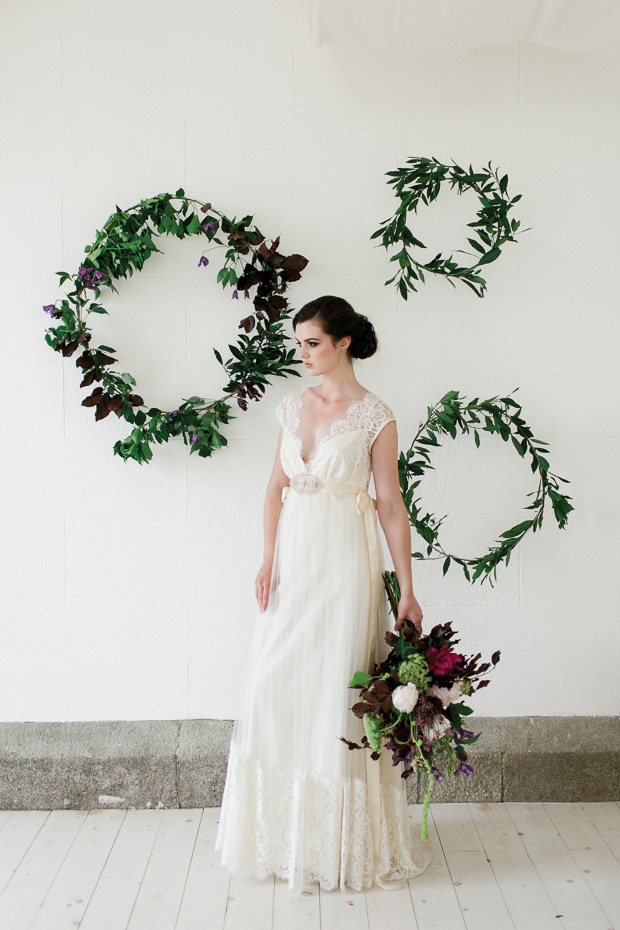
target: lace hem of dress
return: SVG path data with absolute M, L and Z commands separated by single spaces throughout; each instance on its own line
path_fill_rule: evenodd
M 381 805 L 380 868 L 375 876 L 374 850 L 366 784 L 363 778 L 344 779 L 339 782 L 313 772 L 304 774 L 294 769 L 263 769 L 258 761 L 237 757 L 232 746 L 218 832 L 214 848 L 222 851 L 221 862 L 232 874 L 261 880 L 273 875 L 288 880 L 289 890 L 301 891 L 308 885 L 318 883 L 322 890 L 365 891 L 375 884 L 386 889 L 403 888 L 406 880 L 420 874 L 431 860 L 430 848 L 421 848 L 418 861 L 414 861 L 413 840 L 404 785 L 381 784 Z

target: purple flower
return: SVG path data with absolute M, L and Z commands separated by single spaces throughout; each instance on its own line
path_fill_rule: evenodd
M 234 299 L 238 299 L 238 291 L 236 288 L 233 292 L 232 297 Z
M 107 276 L 97 269 L 88 268 L 85 266 L 80 266 L 78 274 L 86 288 L 95 290 L 97 287 L 97 282 L 104 280 Z
M 468 764 L 464 762 L 460 762 L 456 769 L 454 774 L 456 775 L 460 773 L 465 774 L 463 775 L 469 776 L 474 770 L 473 766 Z
M 202 442 L 200 438 L 197 433 L 194 433 L 192 437 L 192 443 L 195 444 L 201 444 Z
M 180 411 L 178 409 L 169 413 L 169 416 L 172 418 L 178 417 L 180 415 Z
M 439 781 L 442 778 L 444 778 L 444 774 L 435 766 L 431 764 L 431 771 L 433 775 L 435 781 Z
M 244 298 L 246 299 L 250 297 L 248 289 L 245 289 L 244 292 Z
M 215 224 L 211 221 L 205 224 L 204 224 L 199 227 L 201 230 L 208 231 L 215 231 Z
M 199 261 L 198 266 L 206 266 L 209 264 L 209 260 L 206 256 L 202 255 Z
M 52 305 L 46 305 L 42 307 L 45 312 L 49 312 L 52 316 L 55 314 L 56 308 L 54 304 L 50 304 Z

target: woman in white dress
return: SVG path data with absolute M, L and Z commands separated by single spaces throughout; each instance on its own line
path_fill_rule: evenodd
M 379 760 L 370 760 L 370 750 L 350 750 L 341 737 L 358 742 L 364 734 L 363 722 L 350 711 L 360 692 L 346 687 L 356 669 L 369 671 L 388 654 L 385 631 L 399 628 L 407 617 L 421 630 L 422 612 L 412 589 L 410 525 L 399 486 L 397 428 L 391 408 L 356 380 L 352 360 L 372 356 L 378 346 L 373 324 L 341 298 L 326 295 L 303 306 L 293 318 L 296 341 L 309 374 L 323 380 L 316 386 L 292 389 L 275 410 L 281 429 L 264 507 L 264 557 L 254 584 L 259 607 L 242 688 L 241 709 L 233 727 L 225 788 L 215 849 L 222 849 L 221 862 L 235 875 L 263 879 L 273 875 L 288 881 L 289 890 L 298 892 L 316 882 L 322 890 L 365 891 L 375 884 L 385 888 L 403 887 L 404 880 L 421 873 L 431 859 L 430 843 L 422 841 L 409 822 L 402 762 L 393 767 L 391 753 L 384 749 Z M 396 624 L 392 626 L 382 578 L 383 567 L 376 522 L 378 516 L 389 547 L 401 592 Z M 367 494 L 372 472 L 377 501 Z

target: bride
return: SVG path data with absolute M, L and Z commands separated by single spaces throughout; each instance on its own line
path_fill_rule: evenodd
M 369 670 L 389 652 L 384 636 L 391 627 L 382 576 L 383 568 L 377 528 L 378 516 L 392 557 L 401 592 L 395 631 L 408 617 L 421 632 L 422 613 L 412 586 L 410 524 L 399 486 L 397 427 L 391 408 L 357 381 L 352 361 L 372 356 L 379 346 L 373 324 L 342 298 L 326 295 L 304 305 L 292 319 L 296 340 L 306 370 L 321 383 L 289 391 L 275 409 L 281 429 L 264 505 L 264 555 L 255 582 L 258 610 L 241 690 L 240 709 L 233 726 L 227 772 L 215 849 L 222 849 L 221 861 L 234 875 L 264 879 L 271 875 L 287 880 L 291 892 L 318 883 L 322 890 L 365 891 L 374 885 L 392 889 L 424 870 L 431 858 L 429 842 L 422 842 L 409 823 L 403 764 L 393 765 L 386 751 L 372 761 L 368 750 L 351 751 L 342 738 L 359 742 L 364 733 L 363 722 L 349 710 L 359 693 L 346 687 L 355 670 Z M 367 493 L 372 474 L 376 500 Z

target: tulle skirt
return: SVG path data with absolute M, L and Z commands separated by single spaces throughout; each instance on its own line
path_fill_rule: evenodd
M 384 749 L 379 760 L 371 760 L 369 749 L 349 749 L 341 736 L 359 743 L 364 733 L 363 722 L 349 709 L 359 698 L 359 690 L 346 687 L 356 669 L 371 671 L 374 663 L 386 655 L 385 631 L 394 628 L 382 582 L 374 504 L 367 515 L 360 512 L 355 496 L 330 493 L 297 493 L 292 489 L 283 505 L 277 530 L 268 606 L 264 613 L 257 612 L 238 716 L 233 725 L 227 773 L 215 850 L 222 849 L 221 861 L 233 874 L 261 879 L 273 874 L 288 881 L 290 891 L 302 891 L 306 885 L 318 882 L 323 890 L 364 891 L 376 884 L 384 888 L 401 887 L 404 879 L 420 874 L 431 859 L 430 845 L 413 832 L 409 820 L 402 762 L 393 767 L 391 753 Z

